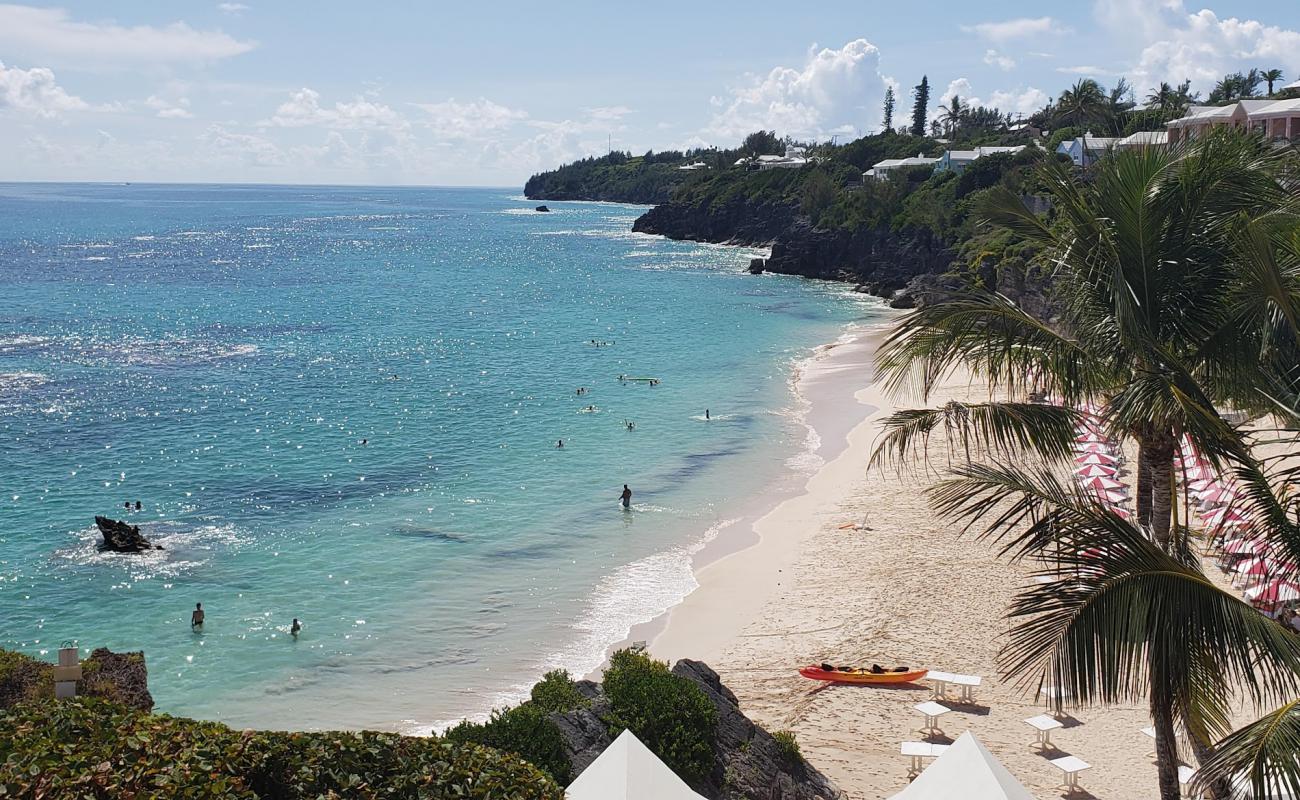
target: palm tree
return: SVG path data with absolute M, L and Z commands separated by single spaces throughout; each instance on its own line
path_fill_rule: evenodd
M 1107 95 L 1096 80 L 1089 78 L 1079 80 L 1071 87 L 1062 92 L 1057 102 L 1057 116 L 1059 122 L 1077 126 L 1083 126 L 1105 119 L 1107 106 Z
M 887 420 L 875 461 L 886 461 L 920 445 L 937 426 L 961 429 L 961 436 L 1005 450 L 1030 450 L 1055 459 L 1068 452 L 1072 407 L 1099 402 L 1104 424 L 1115 437 L 1138 442 L 1137 516 L 1162 546 L 1171 546 L 1174 446 L 1179 434 L 1190 435 L 1202 453 L 1215 460 L 1242 456 L 1241 447 L 1214 407 L 1223 401 L 1258 414 L 1296 409 L 1296 337 L 1284 335 L 1300 320 L 1300 243 L 1274 229 L 1286 194 L 1278 177 L 1279 155 L 1249 137 L 1224 133 L 1180 148 L 1120 152 L 1102 163 L 1093 180 L 1083 184 L 1059 162 L 1046 163 L 1039 176 L 1056 212 L 1050 225 L 1007 189 L 992 189 L 982 207 L 984 218 L 1041 250 L 1060 303 L 1060 320 L 1036 316 L 1003 296 L 974 288 L 921 308 L 904 318 L 879 349 L 878 366 L 896 390 L 914 383 L 924 398 L 955 365 L 966 365 L 1006 398 L 980 405 L 899 412 Z M 1065 408 L 1013 401 L 1032 388 L 1063 397 Z
M 1134 108 L 1136 104 L 1131 98 L 1133 91 L 1131 86 L 1125 78 L 1120 78 L 1108 94 L 1106 104 L 1106 119 L 1109 123 L 1112 132 L 1119 133 L 1123 128 L 1123 116 Z
M 1262 72 L 1261 77 L 1266 82 L 1268 90 L 1268 95 L 1271 97 L 1274 93 L 1274 89 L 1275 83 L 1283 78 L 1283 72 L 1281 69 L 1273 68 Z
M 1201 571 L 1199 559 L 1191 550 L 1166 550 L 1129 522 L 1074 487 L 1064 486 L 1050 470 L 968 464 L 931 491 L 939 512 L 1001 542 L 1003 555 L 1039 559 L 1047 565 L 1036 584 L 1018 594 L 1008 614 L 1016 623 L 1000 656 L 1002 671 L 1032 687 L 1047 684 L 1063 687 L 1078 705 L 1147 702 L 1154 723 L 1161 800 L 1179 799 L 1177 726 L 1187 728 L 1194 741 L 1211 742 L 1226 734 L 1236 686 L 1259 708 L 1292 697 L 1300 687 L 1300 638 L 1219 587 Z M 1208 785 L 1223 777 L 1265 738 L 1273 758 L 1265 764 L 1300 782 L 1300 766 L 1285 739 L 1256 725 L 1231 736 L 1202 778 Z M 1288 525 L 1283 535 L 1269 539 L 1279 555 L 1300 558 L 1300 536 Z M 1280 710 L 1296 731 L 1293 705 Z
M 1148 95 L 1145 102 L 1148 109 L 1154 109 L 1162 111 L 1167 111 L 1171 109 L 1175 100 L 1175 90 L 1168 82 L 1161 82 L 1157 88 L 1153 89 L 1151 94 Z
M 955 95 L 949 100 L 948 105 L 939 105 L 940 114 L 939 121 L 944 127 L 946 135 L 954 139 L 960 130 L 967 109 L 963 106 L 959 96 Z
M 1186 79 L 1177 87 L 1174 95 L 1172 109 L 1180 113 L 1184 112 L 1192 105 L 1200 101 L 1200 92 L 1191 92 L 1191 83 L 1190 79 Z

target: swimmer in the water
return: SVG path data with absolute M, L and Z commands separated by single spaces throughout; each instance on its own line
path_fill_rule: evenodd
M 709 409 L 706 408 L 706 410 L 705 414 L 706 420 L 710 420 L 710 414 Z
M 562 449 L 564 446 L 563 440 L 561 439 L 557 441 L 556 449 Z
M 293 618 L 291 626 L 290 634 L 296 639 L 301 630 L 301 624 L 297 618 Z

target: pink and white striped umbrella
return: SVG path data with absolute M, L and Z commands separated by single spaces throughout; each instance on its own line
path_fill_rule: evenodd
M 1185 471 L 1178 475 L 1184 480 L 1188 482 L 1200 481 L 1217 482 L 1219 477 L 1216 473 L 1209 469 L 1196 468 Z
M 1227 504 L 1238 498 L 1238 496 L 1235 490 L 1230 487 L 1221 485 L 1214 485 L 1196 493 L 1196 498 L 1203 502 L 1218 505 Z
M 1109 444 L 1102 442 L 1095 442 L 1093 443 L 1076 444 L 1073 450 L 1077 453 L 1101 453 L 1114 456 L 1113 449 Z
M 1123 492 L 1119 490 L 1096 490 L 1095 494 L 1099 501 L 1105 505 L 1113 507 L 1121 505 L 1127 501 L 1127 495 Z
M 1278 565 L 1266 558 L 1252 558 L 1244 561 L 1232 567 L 1232 571 L 1237 574 L 1250 577 L 1254 577 L 1265 576 L 1271 574 L 1276 574 L 1279 570 Z
M 1088 454 L 1075 457 L 1075 462 L 1078 464 L 1090 465 L 1097 464 L 1114 465 L 1118 463 L 1118 459 L 1114 456 L 1102 453 L 1088 453 Z
M 1188 490 L 1194 493 L 1197 493 L 1219 485 L 1216 481 L 1210 480 L 1195 480 L 1187 482 L 1186 486 Z
M 1245 595 L 1254 603 L 1271 605 L 1281 602 L 1288 602 L 1300 600 L 1300 585 L 1290 581 L 1277 579 L 1265 582 L 1246 590 Z
M 1117 467 L 1106 465 L 1086 465 L 1076 469 L 1075 474 L 1082 478 L 1091 478 L 1101 476 L 1113 478 L 1117 471 Z
M 1237 511 L 1229 507 L 1221 507 L 1205 513 L 1201 515 L 1202 521 L 1207 525 L 1220 527 L 1232 524 L 1246 524 L 1247 520 Z
M 1123 489 L 1125 485 L 1121 482 L 1105 476 L 1098 476 L 1083 480 L 1082 485 L 1086 488 L 1100 490 L 1114 490 Z
M 1121 508 L 1116 507 L 1109 509 L 1116 515 L 1125 520 L 1130 520 L 1132 516 L 1129 512 Z
M 1235 555 L 1249 555 L 1262 556 L 1269 550 L 1267 542 L 1251 538 L 1244 537 L 1228 540 L 1223 546 L 1223 551 L 1228 554 Z
M 1106 443 L 1105 437 L 1097 432 L 1083 431 L 1076 434 L 1075 442 L 1079 444 L 1089 444 Z

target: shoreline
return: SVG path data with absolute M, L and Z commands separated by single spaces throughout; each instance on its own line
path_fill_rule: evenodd
M 750 622 L 764 599 L 781 586 L 781 579 L 806 535 L 816 526 L 809 524 L 796 537 L 782 536 L 780 531 L 808 516 L 808 505 L 823 502 L 827 493 L 836 491 L 847 476 L 841 462 L 857 463 L 861 448 L 853 445 L 856 436 L 890 408 L 869 386 L 874 383 L 874 351 L 895 313 L 881 305 L 881 318 L 851 328 L 796 365 L 792 377 L 797 402 L 809 404 L 801 420 L 817 443 L 805 451 L 791 454 L 790 459 L 813 457 L 822 462 L 802 477 L 795 473 L 785 475 L 768 489 L 781 492 L 780 482 L 792 483 L 774 503 L 765 491 L 750 499 L 748 508 L 736 522 L 704 544 L 693 558 L 692 569 L 697 587 L 676 604 L 653 619 L 634 626 L 625 638 L 610 645 L 604 655 L 643 641 L 654 656 L 671 662 L 683 657 L 708 662 Z M 735 602 L 737 590 L 750 593 L 744 603 Z M 761 598 L 754 596 L 754 586 L 770 590 Z M 825 485 L 830 474 L 836 475 L 833 487 Z M 755 579 L 755 568 L 766 578 Z M 598 676 L 599 668 L 586 676 Z

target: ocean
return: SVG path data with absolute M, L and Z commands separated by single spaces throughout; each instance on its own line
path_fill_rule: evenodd
M 743 271 L 754 251 L 632 234 L 637 206 L 553 202 L 545 215 L 513 190 L 241 186 L 0 184 L 0 646 L 51 659 L 60 644 L 144 651 L 158 710 L 253 727 L 303 729 L 343 726 L 422 731 L 517 700 L 543 671 L 561 667 L 580 675 L 600 666 L 606 649 L 692 590 L 691 557 L 757 501 L 816 467 L 815 444 L 791 376 L 815 348 L 872 319 L 877 304 L 841 285 Z M 128 521 L 165 548 L 138 557 L 97 552 L 96 513 Z M 208 614 L 202 633 L 191 632 L 188 615 L 198 601 Z M 630 511 L 618 506 L 624 483 L 634 491 Z M 287 633 L 295 616 L 304 626 L 296 640 Z

